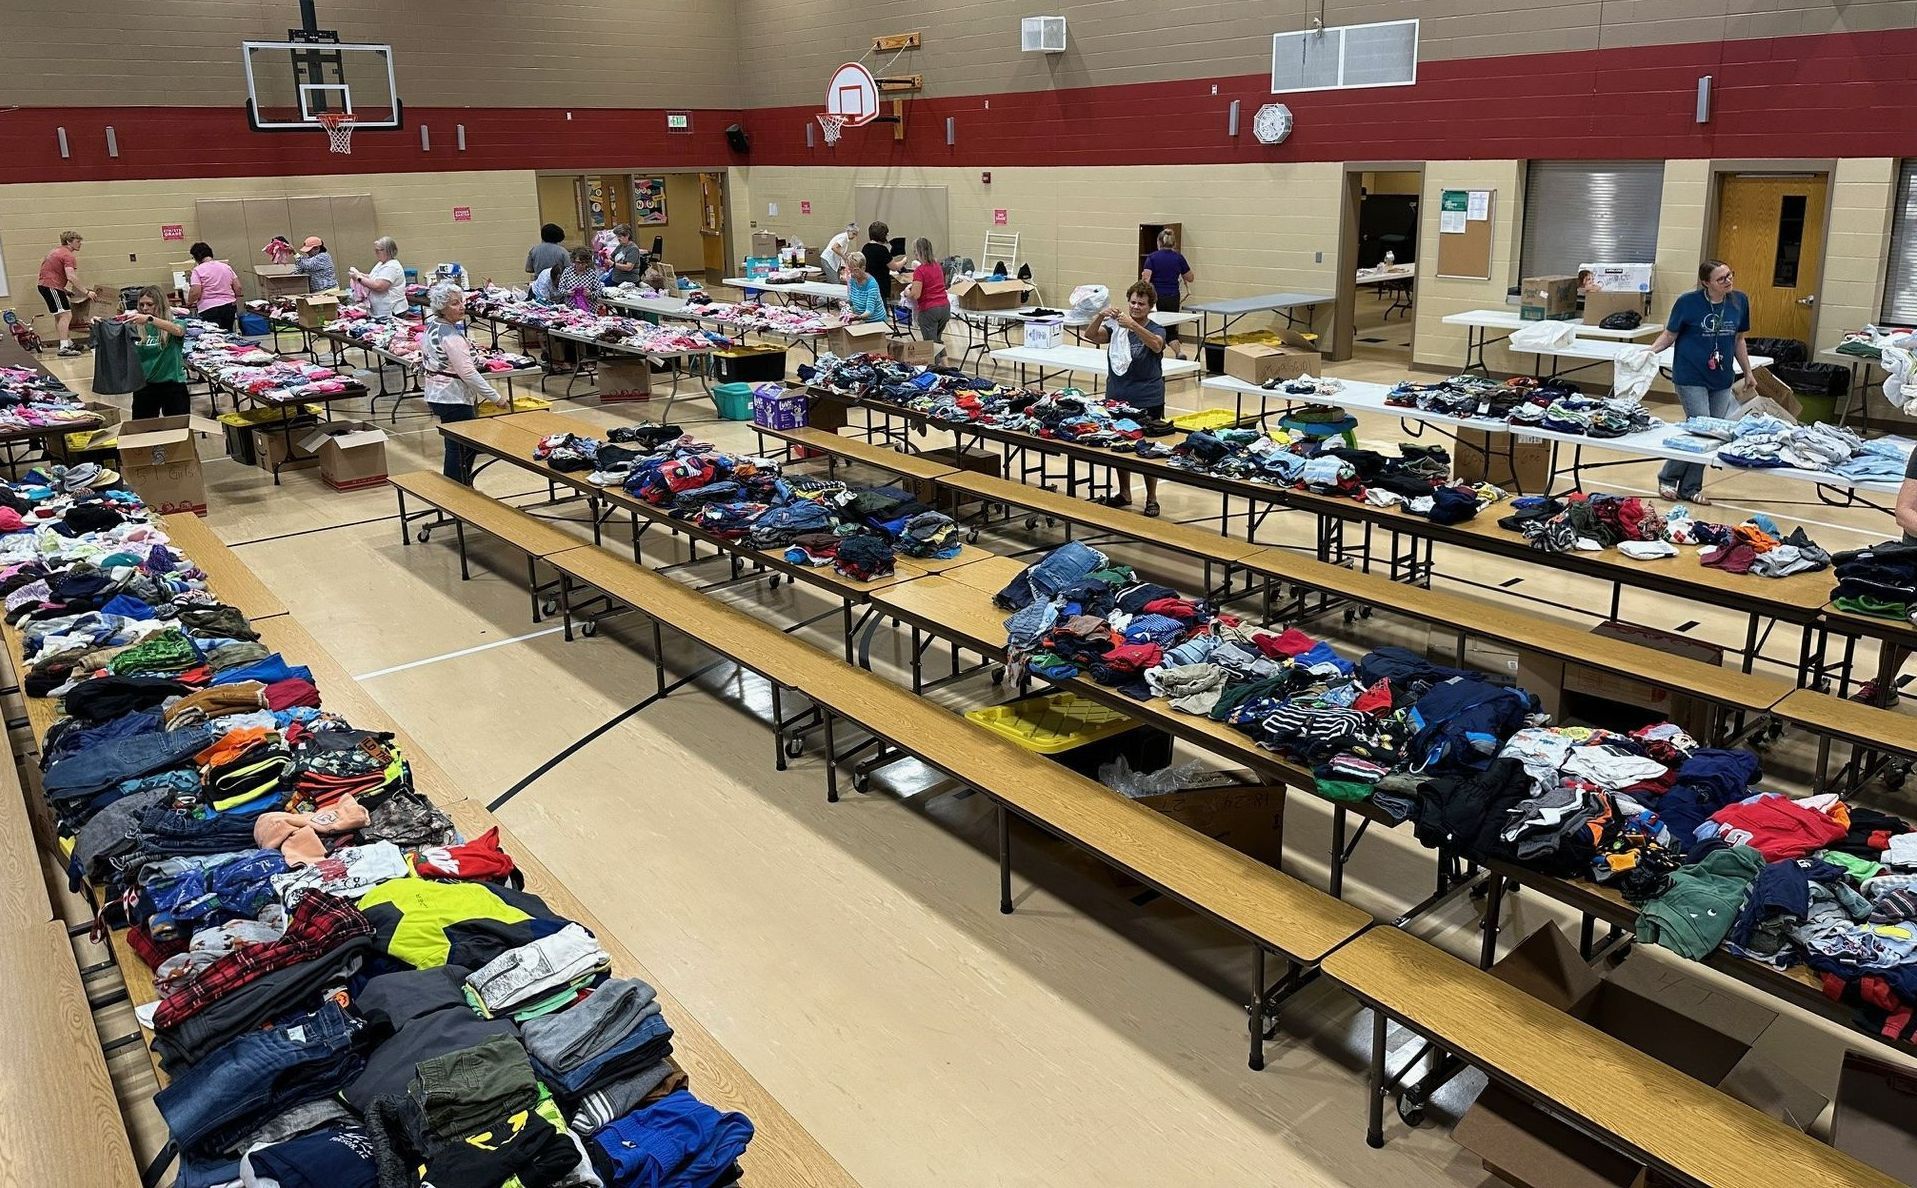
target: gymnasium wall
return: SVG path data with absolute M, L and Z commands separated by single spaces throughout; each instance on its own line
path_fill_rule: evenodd
M 402 262 L 425 271 L 444 261 L 460 261 L 476 276 L 523 283 L 523 259 L 539 225 L 534 175 L 530 170 L 462 173 L 456 187 L 434 174 L 368 174 L 351 177 L 296 176 L 205 181 L 93 182 L 0 186 L 0 236 L 10 288 L 7 304 L 39 310 L 33 282 L 42 258 L 63 229 L 79 229 L 85 236 L 80 275 L 89 283 L 124 285 L 170 282 L 172 265 L 189 260 L 186 249 L 196 238 L 196 199 L 370 193 L 381 231 L 398 240 Z M 265 262 L 257 244 L 209 244 L 250 280 L 251 264 Z M 348 264 L 370 269 L 374 262 L 370 244 L 330 244 L 342 276 Z M 161 238 L 163 224 L 182 225 L 184 240 L 172 243 Z M 471 207 L 472 221 L 453 221 L 453 203 Z M 305 234 L 298 228 L 288 229 L 296 240 Z

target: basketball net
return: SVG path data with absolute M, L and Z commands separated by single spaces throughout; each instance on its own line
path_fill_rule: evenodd
M 355 116 L 347 112 L 336 112 L 329 111 L 319 113 L 316 118 L 326 131 L 329 137 L 331 153 L 351 154 L 351 140 L 356 121 Z
M 830 113 L 820 113 L 816 118 L 823 131 L 825 142 L 828 146 L 834 146 L 839 143 L 842 132 L 846 122 L 844 118 Z

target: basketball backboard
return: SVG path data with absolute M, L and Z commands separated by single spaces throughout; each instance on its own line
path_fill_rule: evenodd
M 868 69 L 859 63 L 845 63 L 834 72 L 828 86 L 825 106 L 827 114 L 838 117 L 846 127 L 857 127 L 870 123 L 879 116 L 879 90 L 875 79 Z
M 401 128 L 404 113 L 396 89 L 392 46 L 325 41 L 327 34 L 316 34 L 314 41 L 242 42 L 249 122 L 256 131 L 319 131 L 322 113 L 350 112 L 358 130 Z

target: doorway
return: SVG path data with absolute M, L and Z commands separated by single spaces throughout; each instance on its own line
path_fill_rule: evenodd
M 700 180 L 702 265 L 709 278 L 727 276 L 727 252 L 725 244 L 725 175 L 717 173 L 700 173 Z
M 1812 342 L 1824 251 L 1829 174 L 1808 172 L 1789 174 L 1730 173 L 1720 176 L 1713 256 L 1730 264 L 1736 276 L 1736 286 L 1750 298 L 1751 335 Z
M 1337 314 L 1329 357 L 1374 362 L 1391 371 L 1400 371 L 1411 364 L 1419 250 L 1419 214 L 1423 177 L 1420 166 L 1386 167 L 1347 166 L 1337 289 Z

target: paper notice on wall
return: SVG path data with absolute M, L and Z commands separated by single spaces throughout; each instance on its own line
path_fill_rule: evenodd
M 768 203 L 767 211 L 768 217 L 777 217 L 779 214 L 779 203 Z
M 1467 214 L 1468 221 L 1486 221 L 1489 216 L 1489 208 L 1490 192 L 1482 190 L 1469 191 Z
M 1467 212 L 1446 210 L 1441 212 L 1439 232 L 1449 234 L 1463 233 L 1466 228 Z

